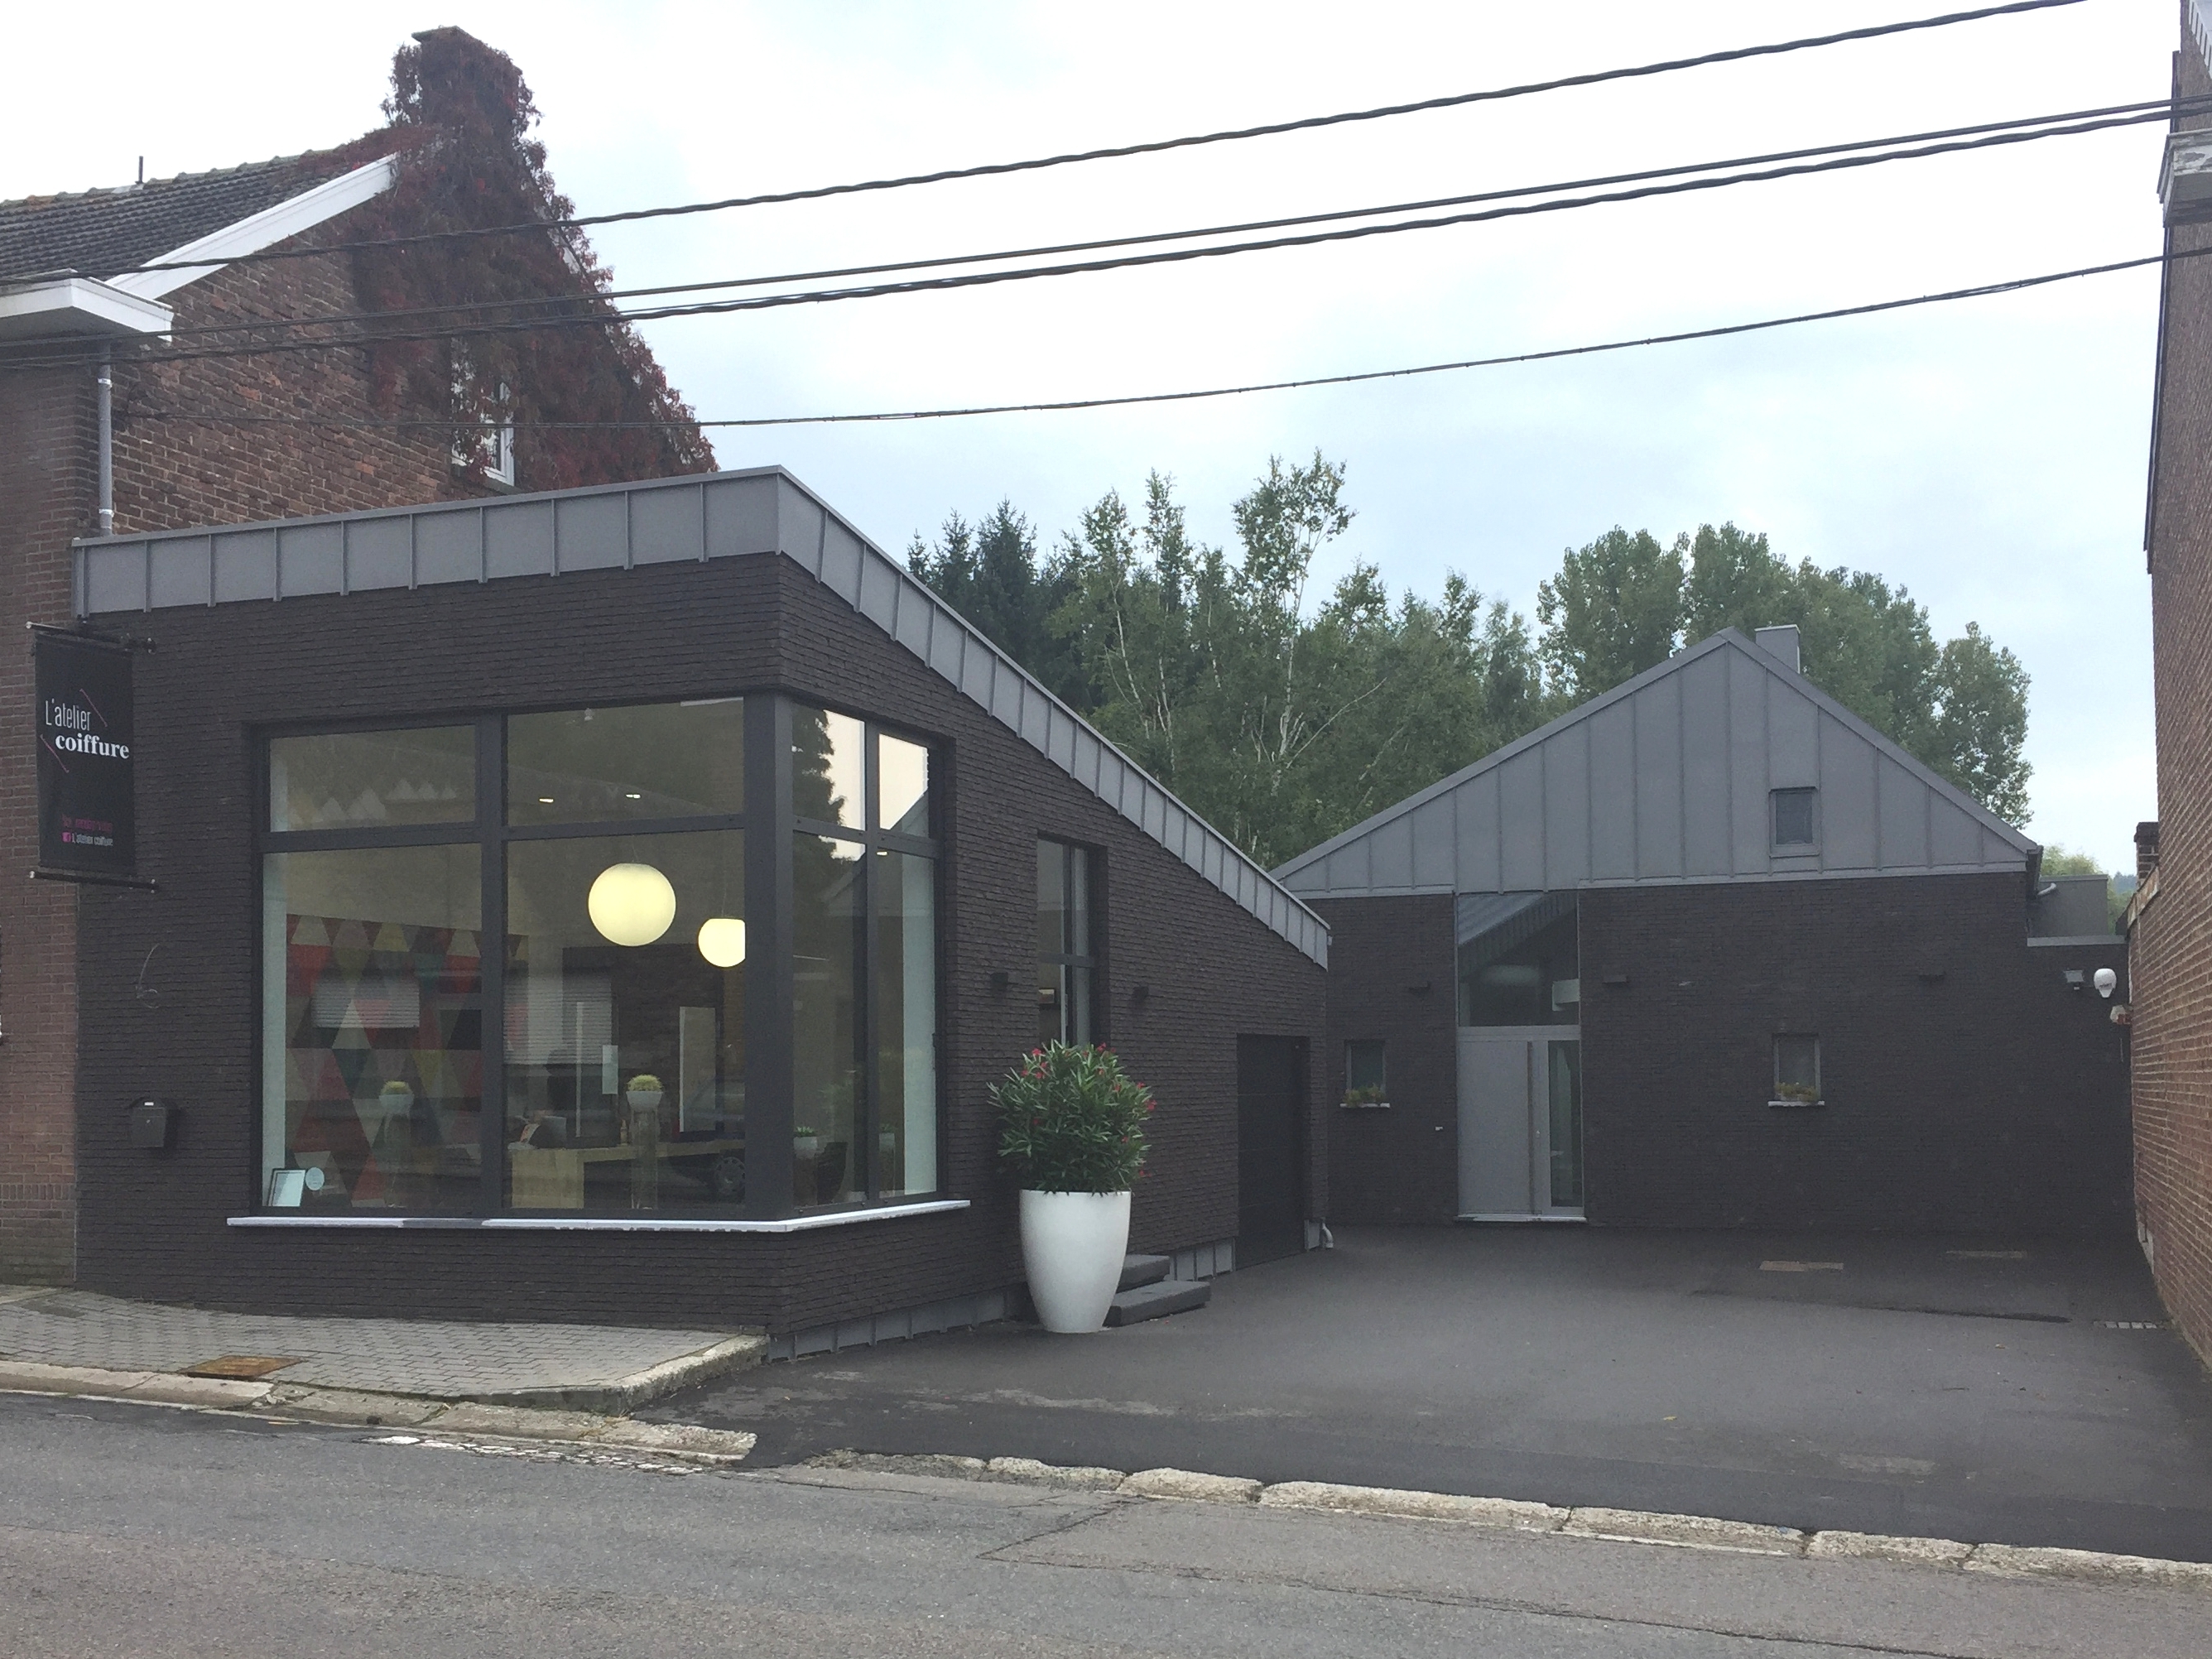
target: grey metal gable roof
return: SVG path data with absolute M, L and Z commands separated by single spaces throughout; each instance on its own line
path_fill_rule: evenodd
M 1309 898 L 1387 894 L 1532 890 L 1594 885 L 2026 868 L 2040 848 L 1803 678 L 1731 629 L 1686 650 L 1278 868 L 1276 878 Z M 1769 791 L 1804 786 L 1819 789 L 1819 844 L 1806 854 L 1778 853 L 1769 841 Z
M 629 484 L 78 542 L 75 607 L 81 617 L 396 588 L 779 552 L 790 558 L 948 683 L 1310 959 L 1326 966 L 1329 930 L 1316 913 L 1127 757 L 936 595 L 780 467 Z

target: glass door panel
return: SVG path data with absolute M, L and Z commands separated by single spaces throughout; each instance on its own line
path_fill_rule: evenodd
M 1548 1045 L 1548 1101 L 1549 1202 L 1552 1208 L 1579 1210 L 1583 1206 L 1581 1064 L 1579 1041 L 1552 1041 Z

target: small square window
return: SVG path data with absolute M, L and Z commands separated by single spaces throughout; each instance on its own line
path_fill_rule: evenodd
M 1811 1105 L 1821 1103 L 1819 1038 L 1812 1034 L 1778 1034 L 1773 1040 L 1773 1100 L 1793 1105 Z
M 1776 789 L 1771 792 L 1771 830 L 1772 846 L 1776 851 L 1808 851 L 1818 846 L 1818 790 L 1808 787 Z

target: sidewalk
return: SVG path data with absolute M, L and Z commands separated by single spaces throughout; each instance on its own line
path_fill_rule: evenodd
M 98 1395 L 148 1402 L 270 1411 L 312 1419 L 635 1446 L 733 1460 L 751 1449 L 753 1436 L 684 1425 L 631 1424 L 623 1414 L 641 1404 L 759 1363 L 767 1347 L 763 1334 L 525 1323 L 494 1324 L 247 1315 L 138 1303 L 58 1288 L 0 1285 L 0 1390 Z

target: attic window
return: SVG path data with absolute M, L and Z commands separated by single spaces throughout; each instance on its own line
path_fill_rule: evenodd
M 453 465 L 463 471 L 481 462 L 485 482 L 509 489 L 516 487 L 515 427 L 512 416 L 494 415 L 483 419 L 480 436 L 471 435 L 465 428 L 457 429 L 452 456 Z M 466 406 L 473 372 L 465 359 L 456 359 L 453 374 L 453 394 L 457 410 Z M 512 410 L 512 388 L 503 380 L 498 384 L 492 404 L 501 412 Z
M 1778 853 L 1800 853 L 1814 851 L 1818 846 L 1818 789 L 1810 787 L 1778 788 L 1771 792 L 1771 848 Z

